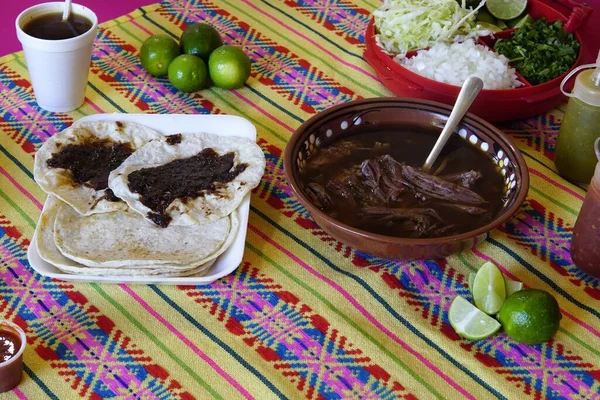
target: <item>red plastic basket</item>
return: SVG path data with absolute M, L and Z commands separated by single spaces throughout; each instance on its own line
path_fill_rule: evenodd
M 505 121 L 526 118 L 549 110 L 561 103 L 564 99 L 559 87 L 562 80 L 570 70 L 564 74 L 550 81 L 537 85 L 531 85 L 522 78 L 523 86 L 518 88 L 494 90 L 486 89 L 482 90 L 469 111 L 489 121 Z M 374 22 L 372 19 L 368 26 L 366 34 L 366 49 L 364 53 L 364 58 L 375 70 L 383 84 L 397 96 L 418 98 L 440 102 L 453 105 L 460 91 L 460 87 L 435 81 L 417 74 L 398 64 L 376 44 Z M 577 30 L 584 22 L 591 10 L 587 8 L 575 7 L 572 15 L 568 18 L 553 8 L 537 0 L 529 0 L 527 12 L 535 19 L 543 17 L 550 23 L 560 20 L 564 22 L 566 29 L 572 32 L 580 44 L 579 56 L 572 68 L 580 64 L 585 44 Z M 495 37 L 509 37 L 515 30 L 510 30 L 497 33 Z M 491 45 L 495 39 L 490 37 L 479 40 L 487 45 Z

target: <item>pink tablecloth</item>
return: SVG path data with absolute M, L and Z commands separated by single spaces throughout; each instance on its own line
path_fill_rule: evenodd
M 3 10 L 0 14 L 0 56 L 19 51 L 21 50 L 21 46 L 16 37 L 14 25 L 14 21 L 19 13 L 30 6 L 44 2 L 41 0 L 25 0 L 11 1 L 5 0 L 1 2 Z M 75 0 L 76 3 L 84 5 L 93 10 L 97 15 L 100 22 L 107 21 L 128 13 L 139 7 L 156 2 L 152 0 Z
M 14 30 L 14 22 L 17 15 L 23 10 L 35 4 L 41 3 L 41 0 L 20 0 L 18 1 L 3 1 L 3 11 L 0 15 L 0 56 L 21 50 L 21 46 L 16 37 Z M 155 2 L 151 0 L 76 0 L 77 3 L 84 5 L 92 9 L 97 15 L 100 22 L 106 21 L 128 13 L 136 8 Z M 586 56 L 588 63 L 595 59 L 600 47 L 600 9 L 600 0 L 587 0 L 586 3 L 595 9 L 590 20 L 585 28 L 584 33 L 588 39 L 590 47 Z M 548 3 L 560 1 L 561 0 L 546 0 Z

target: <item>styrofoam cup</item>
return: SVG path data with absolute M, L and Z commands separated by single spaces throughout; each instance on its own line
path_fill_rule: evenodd
M 85 17 L 92 22 L 92 27 L 86 32 L 74 38 L 58 40 L 48 40 L 36 38 L 25 33 L 22 28 L 31 20 L 46 14 L 63 11 L 64 2 L 50 2 L 33 6 L 20 13 L 15 21 L 17 36 L 22 45 L 30 77 L 37 102 L 40 107 L 51 112 L 65 112 L 74 110 L 83 104 L 85 97 L 85 90 L 87 85 L 93 42 L 97 32 L 98 20 L 94 12 L 82 5 L 72 4 L 71 12 Z

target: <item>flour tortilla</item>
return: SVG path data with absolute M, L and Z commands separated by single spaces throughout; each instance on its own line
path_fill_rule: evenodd
M 71 259 L 64 256 L 56 246 L 54 239 L 54 225 L 57 213 L 60 208 L 64 203 L 51 194 L 39 220 L 34 238 L 38 252 L 40 257 L 60 270 L 67 273 L 100 276 L 184 276 L 195 275 L 200 276 L 210 268 L 216 260 L 214 259 L 199 265 L 193 264 L 189 266 L 189 269 L 182 269 L 180 265 L 176 265 L 162 264 L 158 266 L 141 265 L 137 266 L 133 265 L 128 268 L 90 268 Z
M 225 251 L 233 241 L 239 226 L 237 212 L 226 217 L 208 224 L 189 226 L 170 226 L 166 228 L 160 228 L 146 221 L 143 217 L 131 210 L 82 216 L 67 205 L 62 205 L 58 210 L 54 227 L 54 242 L 63 255 L 88 267 L 115 268 L 123 268 L 131 266 L 150 265 L 160 269 L 164 263 L 171 269 L 185 270 L 213 260 Z
M 162 134 L 143 125 L 129 122 L 105 121 L 77 123 L 73 126 L 49 138 L 36 153 L 34 167 L 34 177 L 36 181 L 44 191 L 55 195 L 76 209 L 80 214 L 87 215 L 127 209 L 127 205 L 122 202 L 112 202 L 103 198 L 107 189 L 98 190 L 82 185 L 78 185 L 73 182 L 72 175 L 69 170 L 61 168 L 52 168 L 47 165 L 47 161 L 65 145 L 81 143 L 85 140 L 94 137 L 101 139 L 108 139 L 120 143 L 129 143 L 134 150 L 138 149 L 150 141 L 162 137 Z
M 112 277 L 134 276 L 135 277 L 184 277 L 193 275 L 196 276 L 203 276 L 214 263 L 215 259 L 208 262 L 197 267 L 185 270 L 173 270 L 161 268 L 145 268 L 141 269 L 129 268 L 98 268 L 88 267 L 81 265 L 78 267 L 68 267 L 56 266 L 60 271 L 71 274 L 95 276 Z
M 235 152 L 234 167 L 244 162 L 249 166 L 232 181 L 219 187 L 216 193 L 205 194 L 193 199 L 176 199 L 167 207 L 165 214 L 172 218 L 169 226 L 201 224 L 209 223 L 229 215 L 238 207 L 246 194 L 260 183 L 265 167 L 265 160 L 263 152 L 255 142 L 244 138 L 229 136 L 221 136 L 203 133 L 182 134 L 182 139 L 180 143 L 172 145 L 167 143 L 166 137 L 149 143 L 133 154 L 109 175 L 109 186 L 118 197 L 122 199 L 134 210 L 146 217 L 152 210 L 140 202 L 140 195 L 131 191 L 128 186 L 129 176 L 132 172 L 145 168 L 157 167 L 179 159 L 189 158 L 199 153 L 206 148 L 211 148 L 221 155 L 231 152 Z

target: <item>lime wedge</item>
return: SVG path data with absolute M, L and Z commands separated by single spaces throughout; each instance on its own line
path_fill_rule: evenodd
M 534 21 L 534 19 L 531 15 L 527 14 L 525 16 L 521 17 L 508 21 L 507 22 L 507 26 L 510 28 L 519 28 Z
M 473 284 L 473 296 L 475 305 L 481 310 L 488 314 L 496 314 L 500 309 L 506 297 L 506 287 L 504 277 L 498 267 L 492 262 L 488 261 L 481 266 L 475 277 Z
M 462 296 L 457 296 L 451 304 L 448 313 L 448 317 L 451 325 L 460 336 L 470 340 L 478 340 L 486 338 L 497 332 L 501 326 L 499 322 L 484 313 L 474 306 Z
M 478 22 L 478 28 L 481 30 L 486 30 L 491 32 L 492 33 L 496 33 L 501 31 L 502 29 L 495 25 L 489 23 L 483 22 Z
M 512 280 L 504 277 L 505 281 L 506 297 L 510 296 L 513 293 L 519 291 L 523 289 L 523 283 L 521 282 Z M 468 280 L 468 285 L 470 293 L 473 294 L 473 285 L 476 274 L 474 273 L 469 273 Z
M 506 297 L 510 296 L 511 294 L 521 290 L 523 289 L 523 283 L 518 281 L 511 280 L 505 277 Z
M 470 290 L 471 296 L 473 293 L 473 285 L 476 274 L 477 273 L 469 273 L 468 282 L 469 292 Z
M 477 22 L 478 21 L 485 22 L 487 23 L 494 24 L 496 23 L 496 19 L 488 12 L 483 9 L 480 9 L 476 15 Z
M 525 10 L 527 6 L 527 0 L 487 0 L 486 5 L 487 9 L 491 15 L 501 20 L 510 20 L 519 17 Z
M 498 19 L 496 21 L 497 26 L 502 30 L 507 30 L 508 28 L 507 24 L 502 20 Z

